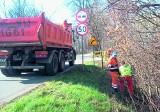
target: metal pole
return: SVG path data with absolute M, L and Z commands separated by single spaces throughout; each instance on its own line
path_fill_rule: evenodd
M 101 55 L 102 63 L 102 70 L 103 68 L 103 56 L 102 51 L 102 47 L 100 46 Z
M 83 49 L 83 35 L 82 38 L 82 61 L 83 71 L 84 69 L 84 62 Z
M 94 54 L 94 45 L 93 47 L 93 60 L 95 66 Z

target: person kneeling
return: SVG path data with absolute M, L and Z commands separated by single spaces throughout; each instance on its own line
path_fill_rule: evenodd
M 123 60 L 122 63 L 122 64 L 119 68 L 119 73 L 120 71 L 119 78 L 120 76 L 119 81 L 119 87 L 122 92 L 124 92 L 124 83 L 126 80 L 128 88 L 130 95 L 133 95 L 133 89 L 132 76 L 132 72 L 131 67 L 128 63 L 127 65 Z

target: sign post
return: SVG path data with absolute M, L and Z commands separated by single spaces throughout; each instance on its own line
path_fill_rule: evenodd
M 88 11 L 84 10 L 80 10 L 78 11 L 77 11 L 76 15 L 76 19 L 79 23 L 76 28 L 76 31 L 78 35 L 82 36 L 82 63 L 84 66 L 84 62 L 83 49 L 83 36 L 87 34 L 88 33 L 88 29 L 89 29 L 87 24 L 86 23 L 88 19 Z M 83 69 L 84 71 L 84 67 L 83 65 Z
M 95 66 L 95 62 L 94 57 L 95 55 L 94 50 L 94 46 L 98 46 L 99 43 L 98 42 L 95 38 L 96 37 L 92 36 L 91 37 L 88 43 L 88 46 L 93 46 L 93 61 Z
M 94 66 L 95 64 L 94 55 L 95 57 L 94 52 L 94 46 L 92 47 L 93 49 L 93 58 Z

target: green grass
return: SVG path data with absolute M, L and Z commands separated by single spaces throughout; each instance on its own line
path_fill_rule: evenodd
M 124 102 L 120 98 L 115 96 L 110 93 L 110 83 L 111 83 L 108 75 L 107 75 L 98 67 L 89 62 L 84 67 L 84 71 L 82 65 L 77 65 L 74 69 L 63 75 L 59 75 L 53 80 L 44 84 L 43 86 L 20 98 L 7 105 L 0 109 L 0 112 L 111 112 L 109 111 L 118 112 L 132 112 L 133 110 L 133 106 L 129 104 Z

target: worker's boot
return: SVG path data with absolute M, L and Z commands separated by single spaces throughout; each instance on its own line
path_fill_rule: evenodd
M 114 88 L 114 91 L 117 92 L 118 92 L 118 88 Z
M 113 92 L 118 92 L 118 84 L 112 84 L 112 88 Z
M 112 95 L 113 94 L 118 92 L 118 88 L 113 88 L 112 86 L 111 91 Z

